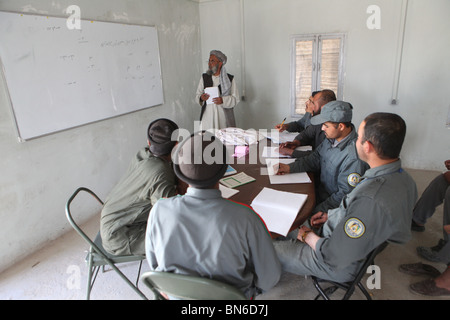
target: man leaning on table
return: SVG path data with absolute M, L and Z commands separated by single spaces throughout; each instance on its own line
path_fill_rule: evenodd
M 404 243 L 411 238 L 410 224 L 413 208 L 417 198 L 417 189 L 414 181 L 407 172 L 403 170 L 399 156 L 406 132 L 405 122 L 400 116 L 390 113 L 376 113 L 367 117 L 360 125 L 356 144 L 358 156 L 370 165 L 362 180 L 351 193 L 345 196 L 338 208 L 324 212 L 319 212 L 311 218 L 311 226 L 321 227 L 320 232 L 315 233 L 309 227 L 304 226 L 288 235 L 292 239 L 285 241 L 273 241 L 284 271 L 302 275 L 314 275 L 323 279 L 344 282 L 352 280 L 360 268 L 364 258 L 375 248 L 384 242 Z
M 327 103 L 322 109 L 321 113 L 310 120 L 313 125 L 322 124 L 322 130 L 325 132 L 326 138 L 311 154 L 305 157 L 296 159 L 296 161 L 288 165 L 280 163 L 277 174 L 284 174 L 298 172 L 320 172 L 320 183 L 317 189 L 316 196 L 316 206 L 313 212 L 324 211 L 338 207 L 343 197 L 354 189 L 359 182 L 361 177 L 368 168 L 368 164 L 359 159 L 356 152 L 355 143 L 357 137 L 357 133 L 354 126 L 351 122 L 352 118 L 352 107 L 350 103 L 338 100 Z

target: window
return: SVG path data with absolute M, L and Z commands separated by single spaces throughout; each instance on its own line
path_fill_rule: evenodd
M 312 92 L 324 89 L 330 89 L 334 91 L 338 99 L 342 99 L 343 50 L 345 34 L 316 34 L 303 36 L 297 35 L 292 37 L 291 58 L 291 96 L 292 116 L 296 117 L 305 113 L 305 103 L 310 97 Z

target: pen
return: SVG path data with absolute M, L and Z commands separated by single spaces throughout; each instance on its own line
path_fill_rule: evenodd
M 281 127 L 283 125 L 286 119 L 285 117 L 283 121 L 282 120 Z

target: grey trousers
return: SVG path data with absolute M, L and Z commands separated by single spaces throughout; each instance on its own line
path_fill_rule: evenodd
M 424 225 L 429 218 L 434 214 L 436 207 L 440 205 L 444 202 L 443 225 L 450 225 L 450 185 L 445 179 L 443 174 L 438 176 L 429 184 L 416 204 L 413 213 L 413 220 L 419 224 Z M 448 242 L 449 236 L 444 230 L 443 233 L 444 240 Z
M 343 282 L 352 281 L 359 270 L 361 264 L 357 263 L 343 269 L 337 269 L 330 266 L 320 260 L 313 249 L 308 245 L 296 240 L 298 230 L 294 230 L 283 240 L 273 240 L 273 244 L 281 264 L 283 271 L 299 275 L 308 275 L 315 276 L 322 279 Z

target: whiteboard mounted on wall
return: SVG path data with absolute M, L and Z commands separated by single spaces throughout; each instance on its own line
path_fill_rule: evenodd
M 69 29 L 66 24 L 67 19 L 7 12 L 0 12 L 0 57 L 20 140 L 26 140 L 150 107 L 163 104 L 163 93 L 157 31 L 155 27 L 96 21 L 81 21 L 81 29 Z

